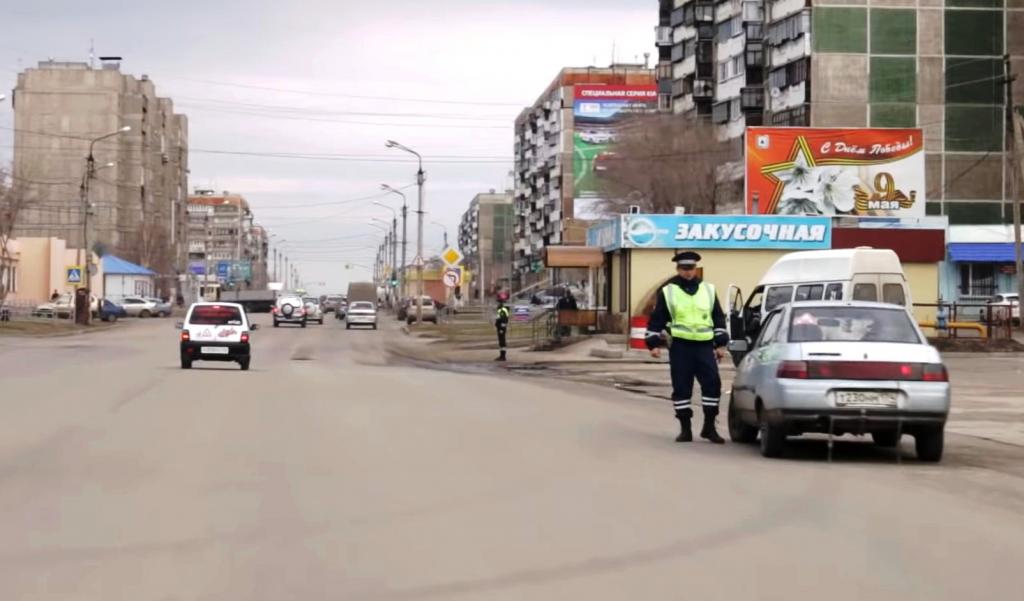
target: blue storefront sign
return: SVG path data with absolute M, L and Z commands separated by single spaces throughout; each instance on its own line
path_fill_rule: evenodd
M 205 275 L 206 271 L 206 265 L 204 261 L 193 261 L 189 263 L 189 273 L 196 275 Z
M 648 215 L 623 215 L 618 230 L 617 245 L 609 247 L 604 244 L 610 236 L 614 240 L 616 234 L 606 222 L 594 226 L 588 232 L 588 244 L 610 250 L 617 248 L 684 249 L 692 248 L 813 250 L 832 248 L 832 222 L 830 217 L 802 217 L 735 215 L 684 215 L 652 214 Z
M 593 247 L 599 247 L 606 252 L 621 247 L 622 241 L 622 219 L 610 219 L 608 220 L 599 222 L 588 229 L 587 236 L 587 245 Z

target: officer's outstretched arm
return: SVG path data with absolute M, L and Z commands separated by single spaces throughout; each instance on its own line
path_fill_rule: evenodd
M 667 304 L 664 295 L 659 288 L 656 300 L 656 305 L 649 317 L 648 326 L 645 336 L 645 342 L 648 349 L 653 349 L 665 346 L 665 341 L 662 334 L 666 329 L 671 319 Z

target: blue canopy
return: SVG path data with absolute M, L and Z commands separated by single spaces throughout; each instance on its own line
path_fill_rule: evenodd
M 148 276 L 155 276 L 156 273 L 146 268 L 112 255 L 107 255 L 102 257 L 102 264 L 104 275 L 125 275 Z
M 1002 263 L 1011 263 L 1015 261 L 1014 244 L 1010 243 L 949 243 L 949 258 L 954 262 Z

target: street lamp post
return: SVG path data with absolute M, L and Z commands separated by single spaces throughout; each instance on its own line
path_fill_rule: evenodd
M 417 176 L 418 196 L 417 221 L 417 255 L 416 259 L 417 289 L 416 309 L 417 323 L 422 323 L 422 299 L 424 290 L 423 273 L 424 258 L 423 253 L 424 211 L 424 195 L 425 173 L 423 169 L 422 156 L 417 152 L 393 140 L 388 140 L 385 146 L 389 148 L 395 148 L 416 156 L 418 164 Z
M 89 216 L 91 208 L 89 202 L 89 193 L 91 180 L 95 177 L 96 171 L 94 153 L 95 144 L 103 140 L 131 131 L 131 126 L 125 126 L 115 131 L 95 138 L 90 141 L 88 154 L 86 158 L 86 167 L 80 191 L 83 215 L 83 239 L 82 243 L 84 260 L 83 262 L 85 271 L 84 278 L 86 293 L 86 304 L 90 304 L 88 298 L 91 293 L 91 273 L 90 269 L 92 265 L 89 235 Z M 83 313 L 84 323 L 88 324 L 91 316 L 91 308 L 87 308 Z
M 397 274 L 397 211 L 393 208 L 380 202 L 374 201 L 373 204 L 389 209 L 393 214 L 391 240 L 391 267 Z M 389 274 L 389 280 L 392 275 Z
M 436 221 L 432 221 L 431 224 L 437 226 L 441 227 L 443 231 L 443 239 L 444 249 L 448 249 L 448 231 L 446 226 Z
M 382 184 L 381 189 L 388 192 L 399 195 L 402 199 L 402 226 L 403 230 L 402 235 L 402 250 L 401 263 L 399 271 L 400 277 L 399 289 L 403 297 L 407 295 L 405 270 L 407 263 L 407 214 L 408 210 L 407 203 L 407 198 L 404 193 L 386 184 Z

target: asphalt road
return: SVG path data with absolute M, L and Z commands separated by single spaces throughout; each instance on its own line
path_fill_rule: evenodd
M 146 320 L 88 336 L 41 340 L 0 339 L 0 600 L 197 600 L 642 599 L 1020 599 L 1024 584 L 1024 479 L 1004 472 L 956 464 L 925 465 L 914 462 L 909 443 L 903 457 L 857 442 L 842 443 L 830 465 L 821 442 L 802 443 L 791 460 L 764 460 L 749 446 L 675 445 L 670 407 L 652 400 L 594 386 L 388 363 L 382 341 L 395 332 L 347 331 L 331 319 L 324 327 L 264 329 L 254 334 L 253 371 L 207 363 L 191 371 L 178 370 L 175 333 L 170 320 Z

